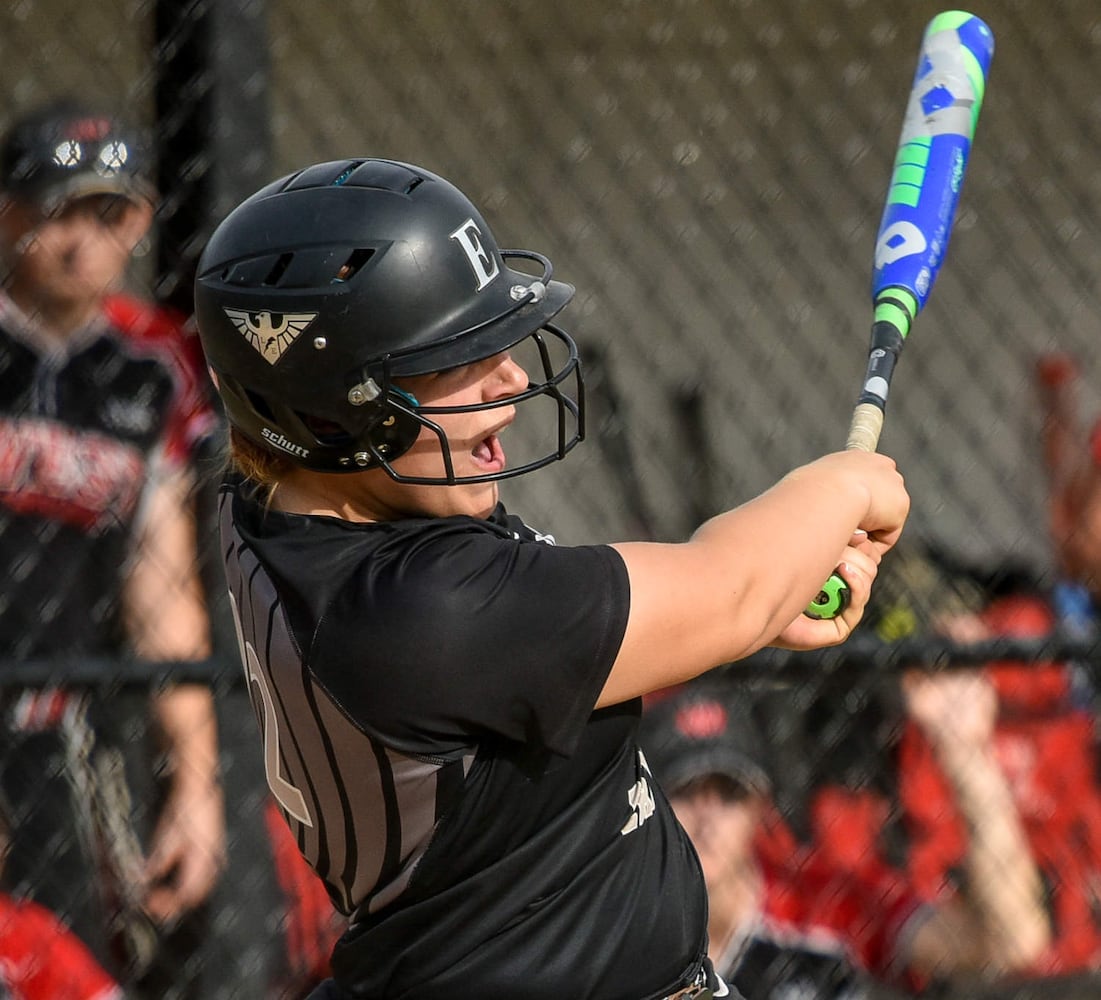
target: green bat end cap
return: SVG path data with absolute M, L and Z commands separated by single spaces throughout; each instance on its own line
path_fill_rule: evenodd
M 823 620 L 835 618 L 847 608 L 851 595 L 849 587 L 843 578 L 835 573 L 830 578 L 816 597 L 807 607 L 804 613 L 809 617 L 816 619 Z
M 927 32 L 932 33 L 944 30 L 953 30 L 976 17 L 974 14 L 960 10 L 950 10 L 937 15 L 931 20 L 927 28 Z

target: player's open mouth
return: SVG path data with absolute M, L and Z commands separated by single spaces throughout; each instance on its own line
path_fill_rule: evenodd
M 472 456 L 476 465 L 488 472 L 498 472 L 505 468 L 506 460 L 504 450 L 496 433 L 492 433 L 478 443 L 472 450 Z

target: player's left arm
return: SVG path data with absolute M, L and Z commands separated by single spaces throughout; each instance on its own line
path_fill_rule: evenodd
M 147 860 L 147 909 L 156 920 L 168 921 L 202 902 L 213 888 L 224 863 L 225 843 L 223 798 L 219 780 L 217 731 L 212 694 L 206 685 L 181 682 L 154 693 L 152 710 L 166 747 L 170 772 L 170 794 L 158 821 Z M 134 654 L 151 662 L 200 660 L 210 655 L 210 630 L 198 568 L 195 516 L 191 499 L 191 476 L 180 469 L 153 478 L 148 488 L 124 594 L 124 617 Z

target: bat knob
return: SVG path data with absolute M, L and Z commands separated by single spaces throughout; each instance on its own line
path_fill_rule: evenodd
M 851 596 L 851 592 L 847 583 L 836 571 L 826 582 L 818 594 L 808 605 L 804 611 L 805 615 L 813 619 L 822 620 L 833 619 L 842 613 L 848 606 Z

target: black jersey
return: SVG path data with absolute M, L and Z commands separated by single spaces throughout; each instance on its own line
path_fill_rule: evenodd
M 228 485 L 222 495 L 222 530 L 229 588 L 241 629 L 242 655 L 263 733 L 269 783 L 306 857 L 353 922 L 332 956 L 335 977 L 352 997 L 418 1000 L 507 997 L 517 1000 L 636 1000 L 662 996 L 685 984 L 706 959 L 706 895 L 696 854 L 645 765 L 636 741 L 639 701 L 591 711 L 623 639 L 629 604 L 628 576 L 618 553 L 608 546 L 557 547 L 499 507 L 489 519 L 429 518 L 370 524 L 264 510 L 241 485 Z

